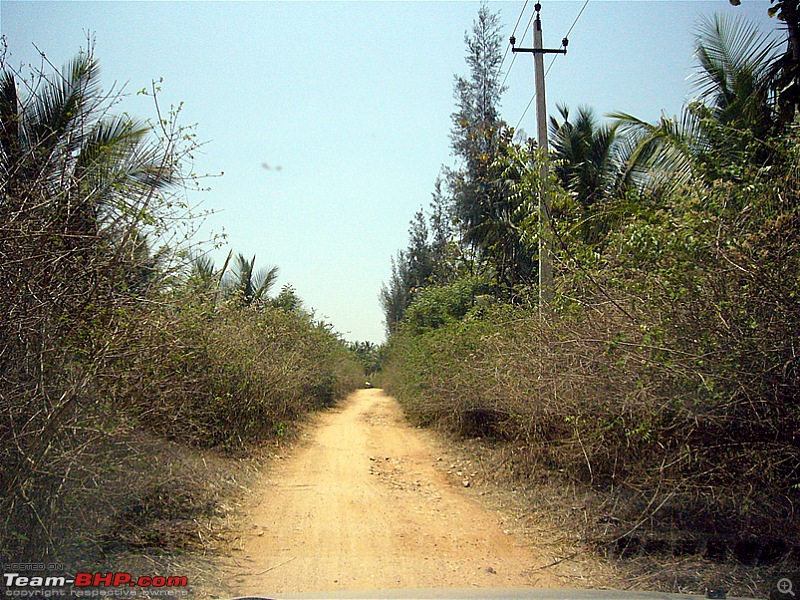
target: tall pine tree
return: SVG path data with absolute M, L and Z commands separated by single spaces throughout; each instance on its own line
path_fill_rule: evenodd
M 465 34 L 466 60 L 470 72 L 467 77 L 456 76 L 454 88 L 457 110 L 452 114 L 451 145 L 454 154 L 460 163 L 457 168 L 449 173 L 449 184 L 463 242 L 471 247 L 480 261 L 490 257 L 491 251 L 486 228 L 496 216 L 496 206 L 502 202 L 502 190 L 497 186 L 492 167 L 498 152 L 500 133 L 504 124 L 499 115 L 501 97 L 504 90 L 500 81 L 502 58 L 502 37 L 498 14 L 492 13 L 484 2 L 480 8 L 471 32 Z

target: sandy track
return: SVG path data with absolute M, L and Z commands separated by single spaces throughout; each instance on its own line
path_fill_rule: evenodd
M 543 561 L 512 535 L 504 534 L 498 516 L 486 510 L 435 466 L 437 458 L 421 433 L 407 424 L 395 400 L 379 390 L 361 390 L 352 395 L 340 409 L 322 414 L 309 442 L 271 470 L 262 482 L 249 515 L 249 530 L 243 535 L 241 551 L 235 553 L 236 568 L 226 580 L 237 594 L 409 588 L 501 587 L 550 586 L 557 583 L 546 574 L 531 571 Z

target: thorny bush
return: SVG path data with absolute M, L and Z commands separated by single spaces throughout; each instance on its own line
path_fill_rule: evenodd
M 177 125 L 177 110 L 162 114 L 153 89 L 157 118 L 151 123 L 113 114 L 122 96 L 102 93 L 98 65 L 90 46 L 59 73 L 34 72 L 27 82 L 2 59 L 0 83 L 0 516 L 0 554 L 9 559 L 71 556 L 76 566 L 109 549 L 101 541 L 118 515 L 151 514 L 136 507 L 169 504 L 163 494 L 195 498 L 190 505 L 207 512 L 202 477 L 185 473 L 194 459 L 190 447 L 239 449 L 286 432 L 291 421 L 308 410 L 334 402 L 361 381 L 342 341 L 328 328 L 297 312 L 264 306 L 244 308 L 221 302 L 217 294 L 204 295 L 182 271 L 185 253 L 181 248 L 192 228 L 184 190 L 195 181 L 188 172 L 197 144 L 193 131 Z
M 603 245 L 586 252 L 585 244 L 569 236 L 570 222 L 558 223 L 557 306 L 550 318 L 509 306 L 494 306 L 485 317 L 475 308 L 462 319 L 422 333 L 407 329 L 390 341 L 384 379 L 417 422 L 442 424 L 460 433 L 509 440 L 515 449 L 519 479 L 530 482 L 549 472 L 611 494 L 617 515 L 626 528 L 650 527 L 798 538 L 800 524 L 794 508 L 800 500 L 800 222 L 797 132 L 769 141 L 770 166 L 734 165 L 709 181 L 697 180 L 659 200 L 630 194 L 605 210 L 614 214 L 614 225 Z M 590 253 L 593 259 L 576 266 L 576 258 Z

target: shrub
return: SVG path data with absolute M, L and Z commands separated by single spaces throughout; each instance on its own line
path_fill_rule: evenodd
M 314 409 L 332 404 L 364 380 L 341 339 L 327 327 L 302 314 L 289 291 L 274 302 L 220 303 L 212 277 L 183 277 L 177 248 L 150 249 L 167 233 L 189 227 L 180 196 L 183 158 L 196 147 L 192 133 L 176 125 L 174 113 L 155 130 L 129 117 L 109 117 L 115 99 L 100 92 L 97 64 L 89 50 L 54 77 L 36 73 L 30 97 L 19 97 L 15 74 L 5 69 L 0 80 L 0 516 L 0 554 L 8 559 L 107 550 L 102 542 L 105 527 L 124 514 L 140 525 L 143 520 L 187 516 L 174 508 L 184 499 L 196 514 L 209 513 L 195 449 L 245 450 L 266 439 L 285 434 L 293 420 Z M 166 493 L 175 497 L 153 511 Z
M 581 215 L 564 214 L 556 224 L 556 300 L 552 317 L 542 318 L 532 312 L 503 306 L 438 320 L 434 330 L 412 321 L 390 340 L 385 379 L 416 421 L 443 425 L 463 434 L 512 439 L 522 480 L 541 467 L 614 493 L 615 504 L 624 494 L 633 499 L 616 505 L 636 523 L 644 517 L 694 528 L 797 534 L 800 523 L 791 508 L 800 498 L 800 354 L 796 351 L 800 332 L 800 185 L 796 129 L 774 138 L 750 142 L 740 163 L 730 165 L 722 154 L 709 153 L 698 160 L 697 171 L 687 185 L 652 194 L 628 190 L 620 200 L 609 199 L 591 218 L 612 218 L 602 243 L 592 246 L 579 238 Z M 437 313 L 421 304 L 423 316 Z
M 475 304 L 476 296 L 486 292 L 487 286 L 479 277 L 462 277 L 450 283 L 425 287 L 420 289 L 405 313 L 402 323 L 404 330 L 416 333 L 420 333 L 430 329 L 435 329 L 452 322 L 457 321 L 464 317 Z
M 758 411 L 731 413 L 729 404 L 710 401 L 694 382 L 699 355 L 674 352 L 654 340 L 647 328 L 625 324 L 617 312 L 546 320 L 517 309 L 495 308 L 490 318 L 454 323 L 419 336 L 401 335 L 391 339 L 384 377 L 387 388 L 401 400 L 409 417 L 419 424 L 443 426 L 461 435 L 494 439 L 512 447 L 517 479 L 532 486 L 546 473 L 563 474 L 570 480 L 616 495 L 617 517 L 635 519 L 644 511 L 659 512 L 652 522 L 688 528 L 716 530 L 731 529 L 778 533 L 791 519 L 790 509 L 798 492 L 795 485 L 800 449 L 793 436 L 800 426 L 796 413 L 788 409 L 761 422 Z M 776 422 L 785 428 L 780 438 L 775 433 Z

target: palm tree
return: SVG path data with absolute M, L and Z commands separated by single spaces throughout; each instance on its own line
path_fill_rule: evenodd
M 611 117 L 618 119 L 618 132 L 628 140 L 631 150 L 625 165 L 625 178 L 638 188 L 656 193 L 675 188 L 688 183 L 695 177 L 698 158 L 711 149 L 706 131 L 696 104 L 685 106 L 679 117 L 668 117 L 665 112 L 656 124 L 652 124 L 626 113 L 612 113 Z
M 213 260 L 206 254 L 196 254 L 191 257 L 189 279 L 200 287 L 209 287 L 212 283 L 216 275 L 215 265 Z
M 103 325 L 118 317 L 113 309 L 120 297 L 146 293 L 162 256 L 151 251 L 146 239 L 156 218 L 167 213 L 160 201 L 161 192 L 179 178 L 179 164 L 172 146 L 151 141 L 151 127 L 127 116 L 110 116 L 115 96 L 101 92 L 98 65 L 90 52 L 82 53 L 54 76 L 38 73 L 27 94 L 20 94 L 17 74 L 0 61 L 0 351 L 4 398 L 1 409 L 4 427 L 0 427 L 0 512 L 4 515 L 23 505 L 31 508 L 31 523 L 45 524 L 49 517 L 38 509 L 56 505 L 37 500 L 52 478 L 50 455 L 68 457 L 71 465 L 88 438 L 74 435 L 92 421 L 74 421 L 85 401 L 95 401 L 86 391 L 105 358 L 98 358 L 94 349 L 105 354 L 117 335 Z
M 614 201 L 622 198 L 626 189 L 632 186 L 631 174 L 626 166 L 633 150 L 630 138 L 619 134 L 616 124 L 600 123 L 591 108 L 579 106 L 574 117 L 566 105 L 558 105 L 559 117 L 550 117 L 550 143 L 552 148 L 553 168 L 563 188 L 570 193 L 577 203 L 574 226 L 583 241 L 594 244 L 604 240 L 616 217 Z
M 28 331 L 47 329 L 37 318 L 56 331 L 87 311 L 91 312 L 129 286 L 142 284 L 141 278 L 125 279 L 142 267 L 141 276 L 152 274 L 154 263 L 143 240 L 156 229 L 157 217 L 166 213 L 162 194 L 180 178 L 179 160 L 173 146 L 153 140 L 151 126 L 127 116 L 111 116 L 115 95 L 102 93 L 99 82 L 100 69 L 91 51 L 80 54 L 55 75 L 38 73 L 27 94 L 19 92 L 18 75 L 0 62 L 0 268 L 0 339 L 11 318 L 28 318 Z
M 624 165 L 629 155 L 629 146 L 626 139 L 617 134 L 616 124 L 600 124 L 591 108 L 582 106 L 578 107 L 577 114 L 571 120 L 570 109 L 565 105 L 557 105 L 561 119 L 550 116 L 550 137 L 551 151 L 555 170 L 564 188 L 571 192 L 583 207 L 587 208 L 599 201 L 607 199 L 619 194 L 627 182 Z
M 762 139 L 782 126 L 777 104 L 777 91 L 779 63 L 778 41 L 772 35 L 761 32 L 753 23 L 723 15 L 701 21 L 696 32 L 695 53 L 698 65 L 695 74 L 696 99 L 685 106 L 680 116 L 671 118 L 665 115 L 654 125 L 625 113 L 610 115 L 618 120 L 618 132 L 628 137 L 634 149 L 627 163 L 628 176 L 641 186 L 653 190 L 672 188 L 696 179 L 697 169 L 706 156 L 714 156 L 717 161 L 734 164 L 742 160 L 748 141 L 753 138 Z
M 699 67 L 695 73 L 695 86 L 698 92 L 698 99 L 709 109 L 716 120 L 723 125 L 751 129 L 758 138 L 768 133 L 776 124 L 776 81 L 775 64 L 780 55 L 778 49 L 780 41 L 773 36 L 759 31 L 753 23 L 736 19 L 728 15 L 717 15 L 701 21 L 696 33 L 695 54 Z
M 55 77 L 47 78 L 44 74 L 32 96 L 20 98 L 14 73 L 4 68 L 0 80 L 0 205 L 6 210 L 43 210 L 72 234 L 94 237 L 100 234 L 126 241 L 135 233 L 120 234 L 125 224 L 142 219 L 155 194 L 174 183 L 178 175 L 178 165 L 170 151 L 151 141 L 151 126 L 127 116 L 114 117 L 107 114 L 106 98 L 99 85 L 99 65 L 90 52 L 80 54 Z
M 229 293 L 245 306 L 249 306 L 258 303 L 269 291 L 277 279 L 278 275 L 278 267 L 274 266 L 269 269 L 254 270 L 255 256 L 249 261 L 243 254 L 239 253 L 235 257 L 230 273 L 223 278 L 223 286 Z
M 775 17 L 784 24 L 787 32 L 787 43 L 785 52 L 775 64 L 777 101 L 780 123 L 785 124 L 791 123 L 794 119 L 800 103 L 800 2 L 796 0 L 771 0 L 771 5 L 767 12 L 770 17 Z M 732 5 L 737 6 L 741 5 L 741 0 L 729 0 Z
M 229 252 L 221 269 L 217 270 L 214 262 L 208 254 L 193 252 L 189 254 L 189 259 L 188 272 L 185 280 L 189 285 L 192 292 L 203 294 L 212 294 L 217 295 L 220 290 L 223 277 L 226 272 L 232 256 L 232 251 Z

